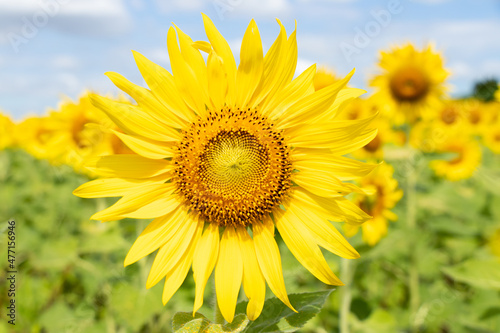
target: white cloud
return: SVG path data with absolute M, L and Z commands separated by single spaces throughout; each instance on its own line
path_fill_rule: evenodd
M 298 58 L 297 60 L 297 64 L 295 74 L 295 76 L 299 75 L 308 68 L 316 62 L 306 59 L 302 58 Z
M 123 33 L 131 26 L 130 16 L 121 0 L 109 0 L 105 1 L 97 0 L 20 0 L 13 1 L 7 0 L 0 0 L 0 40 L 5 41 L 6 37 L 13 33 L 28 39 L 35 37 L 39 30 L 48 27 L 70 33 L 105 36 Z
M 414 2 L 422 3 L 430 5 L 436 5 L 448 2 L 451 0 L 411 0 Z
M 157 48 L 149 50 L 143 54 L 146 56 L 152 61 L 164 67 L 169 64 L 170 64 L 170 59 L 166 47 L 162 48 Z
M 77 76 L 71 73 L 61 73 L 56 75 L 56 82 L 54 86 L 57 87 L 65 87 L 65 91 L 67 92 L 71 92 L 73 93 L 82 90 L 81 84 L 80 81 Z
M 159 10 L 166 13 L 177 11 L 199 11 L 205 8 L 206 1 L 200 0 L 172 0 L 168 1 L 160 0 L 156 0 L 155 3 Z
M 252 1 L 248 0 L 212 0 L 211 3 L 212 4 L 211 9 L 215 11 L 216 15 L 221 20 L 231 17 L 252 17 L 256 18 L 265 17 L 274 17 L 278 16 L 282 18 L 290 14 L 292 10 L 292 7 L 288 0 L 256 0 Z
M 68 55 L 55 55 L 50 62 L 50 64 L 53 68 L 58 69 L 73 69 L 77 68 L 80 64 L 79 60 L 76 57 Z

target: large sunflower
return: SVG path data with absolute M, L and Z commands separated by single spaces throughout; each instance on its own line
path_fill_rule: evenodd
M 445 90 L 444 81 L 448 75 L 447 71 L 443 68 L 443 62 L 440 54 L 434 53 L 430 46 L 421 51 L 415 49 L 413 45 L 409 44 L 408 45 L 394 49 L 390 52 L 381 52 L 381 59 L 379 65 L 383 72 L 371 81 L 371 85 L 378 90 L 376 96 L 384 104 L 389 105 L 395 117 L 394 119 L 396 123 L 408 122 L 413 123 L 420 117 L 430 114 L 439 103 L 439 99 L 443 94 Z
M 114 205 L 93 215 L 92 219 L 107 221 L 125 218 L 155 218 L 133 244 L 125 260 L 127 266 L 158 250 L 147 281 L 148 288 L 165 279 L 162 301 L 167 302 L 182 284 L 192 266 L 196 286 L 194 312 L 202 305 L 205 285 L 214 268 L 217 302 L 226 321 L 232 322 L 241 283 L 249 300 L 247 314 L 252 321 L 259 316 L 264 303 L 266 282 L 275 295 L 291 308 L 282 274 L 280 254 L 274 236 L 276 227 L 288 247 L 302 265 L 324 283 L 335 285 L 342 284 L 328 266 L 319 246 L 345 258 L 358 258 L 358 254 L 328 220 L 358 225 L 369 219 L 368 215 L 343 197 L 348 193 L 361 191 L 356 185 L 341 182 L 366 176 L 374 167 L 340 156 L 366 145 L 377 133 L 370 126 L 371 118 L 355 121 L 335 121 L 337 111 L 344 101 L 360 94 L 359 89 L 344 89 L 351 75 L 315 93 L 313 86 L 314 64 L 293 80 L 297 59 L 296 32 L 288 36 L 280 22 L 280 34 L 264 57 L 257 24 L 252 19 L 243 37 L 238 68 L 228 44 L 208 17 L 203 15 L 208 41 L 194 42 L 177 27 L 168 29 L 167 44 L 173 75 L 135 51 L 133 56 L 150 90 L 134 85 L 117 73 L 106 73 L 113 82 L 137 101 L 135 106 L 93 95 L 93 102 L 125 132 L 116 134 L 138 155 L 115 155 L 98 158 L 89 163 L 90 169 L 105 177 L 82 185 L 73 192 L 82 198 L 122 196 Z M 206 62 L 199 50 L 208 53 Z

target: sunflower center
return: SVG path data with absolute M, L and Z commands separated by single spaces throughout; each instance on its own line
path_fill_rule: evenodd
M 415 102 L 420 100 L 425 97 L 429 89 L 429 83 L 426 77 L 422 71 L 412 67 L 408 67 L 400 70 L 393 76 L 390 82 L 390 87 L 393 97 L 401 102 Z
M 469 120 L 471 124 L 475 125 L 479 123 L 481 119 L 481 115 L 479 110 L 477 109 L 475 109 L 471 111 L 469 115 Z
M 237 131 L 223 131 L 207 142 L 203 153 L 199 156 L 200 164 L 199 169 L 200 179 L 212 193 L 216 194 L 222 197 L 227 197 L 236 195 L 240 196 L 252 191 L 256 187 L 261 186 L 261 183 L 269 170 L 269 150 L 254 135 L 242 130 Z
M 232 109 L 227 107 L 219 111 L 210 111 L 206 118 L 200 118 L 188 128 L 183 131 L 183 138 L 176 148 L 177 152 L 174 158 L 174 179 L 179 193 L 190 208 L 203 216 L 207 222 L 214 223 L 223 226 L 245 226 L 261 220 L 263 216 L 279 205 L 290 187 L 291 163 L 289 159 L 289 150 L 280 131 L 276 131 L 266 118 L 260 116 L 257 110 L 247 109 Z
M 365 150 L 371 153 L 373 153 L 377 151 L 380 147 L 382 143 L 382 141 L 379 135 L 377 134 L 373 140 L 363 147 Z
M 445 123 L 450 125 L 454 123 L 456 120 L 458 116 L 458 114 L 457 110 L 453 107 L 446 107 L 441 113 L 441 120 Z

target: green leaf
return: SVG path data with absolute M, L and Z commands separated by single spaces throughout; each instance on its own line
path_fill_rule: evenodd
M 227 332 L 235 333 L 242 332 L 247 326 L 249 322 L 248 318 L 243 313 L 235 316 L 232 323 L 225 325 L 211 323 L 211 321 L 201 314 L 197 313 L 193 316 L 191 312 L 179 312 L 174 315 L 172 322 L 173 331 L 177 333 L 218 333 Z
M 295 313 L 277 298 L 271 298 L 266 300 L 262 313 L 258 318 L 247 326 L 245 333 L 260 332 L 264 333 L 279 332 L 294 332 L 301 328 L 305 323 L 319 313 L 329 295 L 334 289 L 324 291 L 307 293 L 293 294 L 289 295 L 290 302 L 299 313 Z M 238 303 L 236 309 L 236 313 L 246 312 L 247 301 Z
M 500 261 L 495 259 L 487 260 L 472 259 L 451 267 L 443 268 L 443 272 L 447 275 L 458 281 L 463 282 L 476 287 L 486 289 L 495 289 L 500 290 Z
M 388 333 L 397 332 L 396 327 L 397 322 L 393 315 L 387 311 L 380 309 L 375 309 L 372 313 L 366 320 L 360 322 L 355 318 L 351 317 L 353 324 L 353 333 L 374 333 L 383 332 Z

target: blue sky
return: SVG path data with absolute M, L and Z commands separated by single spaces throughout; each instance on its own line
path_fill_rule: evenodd
M 139 85 L 144 83 L 134 62 L 131 50 L 135 50 L 170 70 L 166 44 L 167 31 L 173 22 L 195 40 L 206 40 L 200 11 L 209 15 L 230 44 L 237 59 L 242 36 L 251 18 L 256 19 L 266 51 L 280 31 L 274 18 L 280 18 L 290 34 L 297 19 L 298 26 L 299 72 L 314 63 L 332 68 L 338 75 L 345 75 L 354 67 L 357 71 L 352 81 L 352 86 L 368 89 L 367 81 L 375 73 L 379 51 L 407 42 L 413 42 L 419 47 L 432 43 L 444 56 L 446 66 L 452 74 L 449 80 L 454 97 L 468 93 L 476 80 L 493 77 L 500 78 L 500 0 L 467 1 L 463 0 L 385 0 L 381 1 L 341 0 L 169 0 L 0 0 L 0 110 L 19 120 L 28 115 L 46 113 L 50 108 L 55 108 L 65 95 L 75 100 L 85 89 L 105 93 L 118 91 L 103 73 L 107 71 L 117 71 Z

